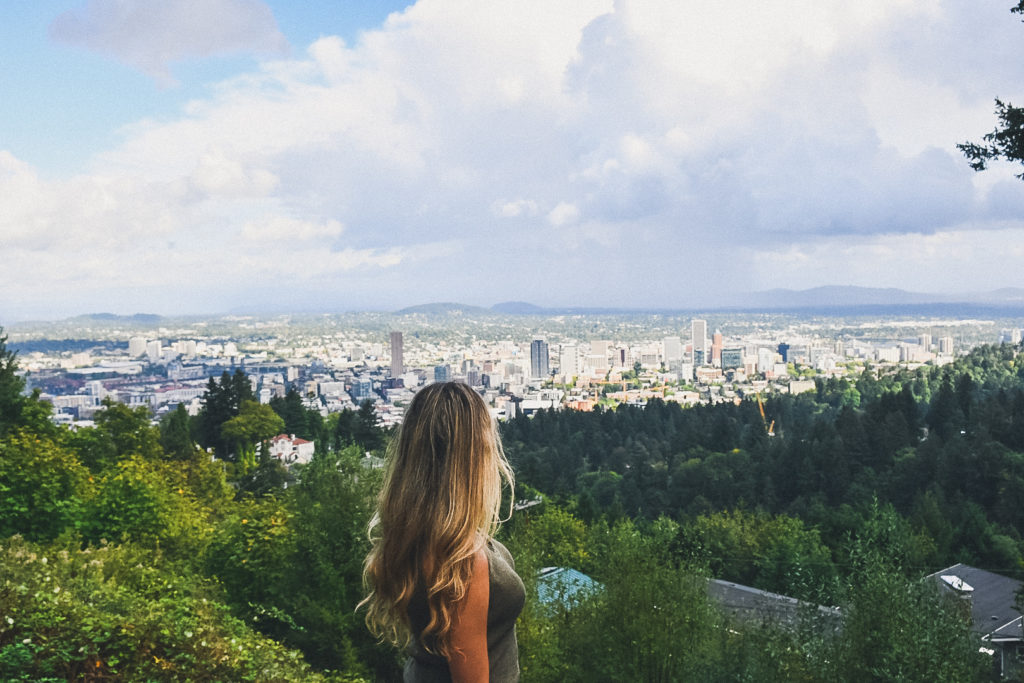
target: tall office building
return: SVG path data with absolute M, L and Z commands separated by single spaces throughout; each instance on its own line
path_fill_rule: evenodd
M 530 347 L 531 351 L 530 355 L 531 365 L 531 377 L 536 378 L 544 378 L 548 377 L 549 371 L 549 354 L 547 341 L 537 339 L 532 342 Z
M 743 348 L 737 347 L 735 348 L 723 348 L 720 356 L 721 366 L 723 369 L 738 368 L 744 367 L 743 356 Z
M 696 366 L 706 363 L 710 360 L 707 335 L 707 325 L 705 320 L 694 319 L 691 323 L 692 344 L 693 356 L 693 364 Z M 700 360 L 698 363 L 698 356 Z
M 575 345 L 563 345 L 560 352 L 559 365 L 560 373 L 564 375 L 568 378 L 574 377 L 580 374 L 579 369 L 579 364 L 578 347 Z
M 712 364 L 718 366 L 722 366 L 723 336 L 720 331 L 715 330 L 712 340 L 712 354 L 711 356 Z
M 604 361 L 600 361 L 595 367 L 605 367 L 609 361 L 609 355 L 611 347 L 611 342 L 606 340 L 592 340 L 590 343 L 590 355 L 602 357 Z
M 671 368 L 676 366 L 683 360 L 683 346 L 680 337 L 674 336 L 672 337 L 665 337 L 663 341 L 663 359 L 666 365 Z
M 949 355 L 953 353 L 953 338 L 949 336 L 939 338 L 939 351 L 940 353 Z
M 390 371 L 391 377 L 398 377 L 404 373 L 403 352 L 403 336 L 401 331 L 392 331 L 390 334 L 391 356 L 391 364 Z
M 925 333 L 918 336 L 918 343 L 921 348 L 925 351 L 930 351 L 932 344 L 932 334 Z
M 451 374 L 450 367 L 446 364 L 444 365 L 439 365 L 434 367 L 434 382 L 446 382 L 451 380 Z
M 148 360 L 152 363 L 156 363 L 161 360 L 163 352 L 162 344 L 160 340 L 147 341 L 146 353 Z
M 132 357 L 138 357 L 146 354 L 147 348 L 147 341 L 145 337 L 137 336 L 129 338 L 129 355 Z

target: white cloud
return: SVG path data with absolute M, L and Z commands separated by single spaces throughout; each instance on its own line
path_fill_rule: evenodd
M 276 242 L 280 241 L 297 242 L 306 242 L 314 240 L 333 239 L 341 235 L 343 228 L 342 224 L 335 220 L 330 220 L 320 223 L 307 221 L 281 216 L 274 216 L 248 223 L 242 228 L 241 237 L 247 241 L 262 242 Z
M 561 202 L 550 211 L 547 216 L 548 222 L 555 227 L 560 227 L 575 222 L 579 219 L 580 213 L 579 209 L 573 204 L 565 202 Z
M 894 287 L 923 292 L 951 293 L 981 291 L 1007 286 L 1006 275 L 1016 272 L 1024 256 L 1024 221 L 999 222 L 983 230 L 969 224 L 931 235 L 890 234 L 855 238 L 831 238 L 793 244 L 773 250 L 751 252 L 749 256 L 758 289 L 776 287 L 803 289 L 830 283 L 871 287 Z M 1008 282 L 1020 283 L 1016 278 Z
M 531 216 L 536 215 L 538 208 L 537 204 L 533 200 L 523 199 L 496 203 L 494 208 L 495 214 L 506 218 L 510 218 L 522 216 Z
M 39 278 L 84 289 L 115 281 L 157 287 L 160 276 L 173 276 L 195 291 L 245 290 L 254 275 L 297 263 L 361 297 L 461 299 L 470 294 L 497 302 L 517 288 L 558 281 L 565 301 L 596 304 L 591 283 L 596 263 L 625 276 L 615 295 L 639 305 L 656 292 L 666 300 L 704 286 L 708 295 L 743 280 L 749 267 L 766 279 L 772 264 L 792 264 L 794 281 L 809 286 L 843 278 L 856 285 L 879 279 L 911 289 L 931 260 L 949 265 L 942 247 L 970 256 L 962 271 L 987 268 L 989 277 L 1009 283 L 1015 270 L 964 243 L 970 230 L 991 247 L 1018 228 L 1006 221 L 1024 211 L 1024 183 L 978 179 L 951 145 L 986 132 L 997 81 L 1022 82 L 1024 62 L 1007 60 L 1003 38 L 1021 30 L 1006 12 L 897 1 L 790 0 L 725 5 L 691 0 L 482 3 L 471 0 L 422 0 L 350 45 L 328 35 L 294 58 L 265 61 L 255 70 L 218 84 L 175 116 L 137 122 L 79 176 L 54 180 L 0 151 L 0 238 L 23 258 L 32 252 Z M 173 40 L 147 31 L 155 49 L 141 56 L 112 39 L 120 57 L 157 71 L 173 60 L 236 44 L 201 32 Z M 97 22 L 88 40 L 100 40 L 117 16 L 146 25 L 135 4 L 93 1 L 72 16 Z M 278 49 L 272 17 L 237 45 Z M 215 0 L 204 11 L 262 12 L 261 3 Z M 898 254 L 924 239 L 913 268 L 900 270 Z M 30 278 L 28 265 L 8 272 Z
M 262 196 L 272 191 L 278 183 L 278 178 L 272 173 L 264 169 L 256 168 L 245 168 L 241 160 L 229 158 L 222 150 L 214 150 L 202 156 L 189 179 L 194 189 L 205 195 L 234 196 Z
M 56 18 L 50 26 L 50 34 L 54 39 L 108 55 L 142 71 L 166 85 L 174 82 L 168 65 L 183 59 L 231 52 L 282 53 L 287 50 L 287 42 L 279 30 L 270 8 L 260 0 L 160 0 L 156 2 L 141 0 L 87 0 L 85 5 L 65 12 Z

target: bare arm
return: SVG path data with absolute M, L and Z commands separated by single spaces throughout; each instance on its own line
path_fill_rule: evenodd
M 454 653 L 449 659 L 449 666 L 453 681 L 457 683 L 470 683 L 485 682 L 489 680 L 489 664 L 487 646 L 487 615 L 489 603 L 489 576 L 488 561 L 483 547 L 476 552 L 473 559 L 472 574 L 466 596 L 457 608 L 450 636 Z

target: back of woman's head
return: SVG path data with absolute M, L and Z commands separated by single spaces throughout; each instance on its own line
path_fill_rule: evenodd
M 402 426 L 390 446 L 388 468 L 371 529 L 374 545 L 366 561 L 363 580 L 370 592 L 364 603 L 369 606 L 367 621 L 373 631 L 397 643 L 408 638 L 407 606 L 418 583 L 426 590 L 431 617 L 425 633 L 444 655 L 455 605 L 466 593 L 474 553 L 498 525 L 502 483 L 512 483 L 512 474 L 501 448 L 493 418 L 482 398 L 466 384 L 451 382 L 429 385 L 415 395 L 405 415 Z

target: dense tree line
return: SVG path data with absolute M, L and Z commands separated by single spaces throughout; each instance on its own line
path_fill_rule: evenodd
M 730 510 L 747 510 L 751 520 L 779 514 L 798 519 L 816 530 L 836 561 L 840 561 L 839 543 L 859 530 L 874 500 L 892 506 L 906 526 L 905 535 L 915 551 L 910 564 L 916 572 L 962 561 L 1007 574 L 1020 575 L 1024 521 L 1024 357 L 1017 346 L 981 346 L 950 365 L 880 373 L 868 367 L 858 377 L 818 379 L 816 393 L 771 396 L 764 403 L 768 419 L 775 421 L 774 436 L 768 434 L 755 401 L 686 408 L 656 399 L 643 408 L 627 406 L 589 413 L 542 411 L 532 419 L 514 419 L 504 429 L 505 447 L 522 480 L 568 506 L 584 520 L 669 517 L 684 523 Z

